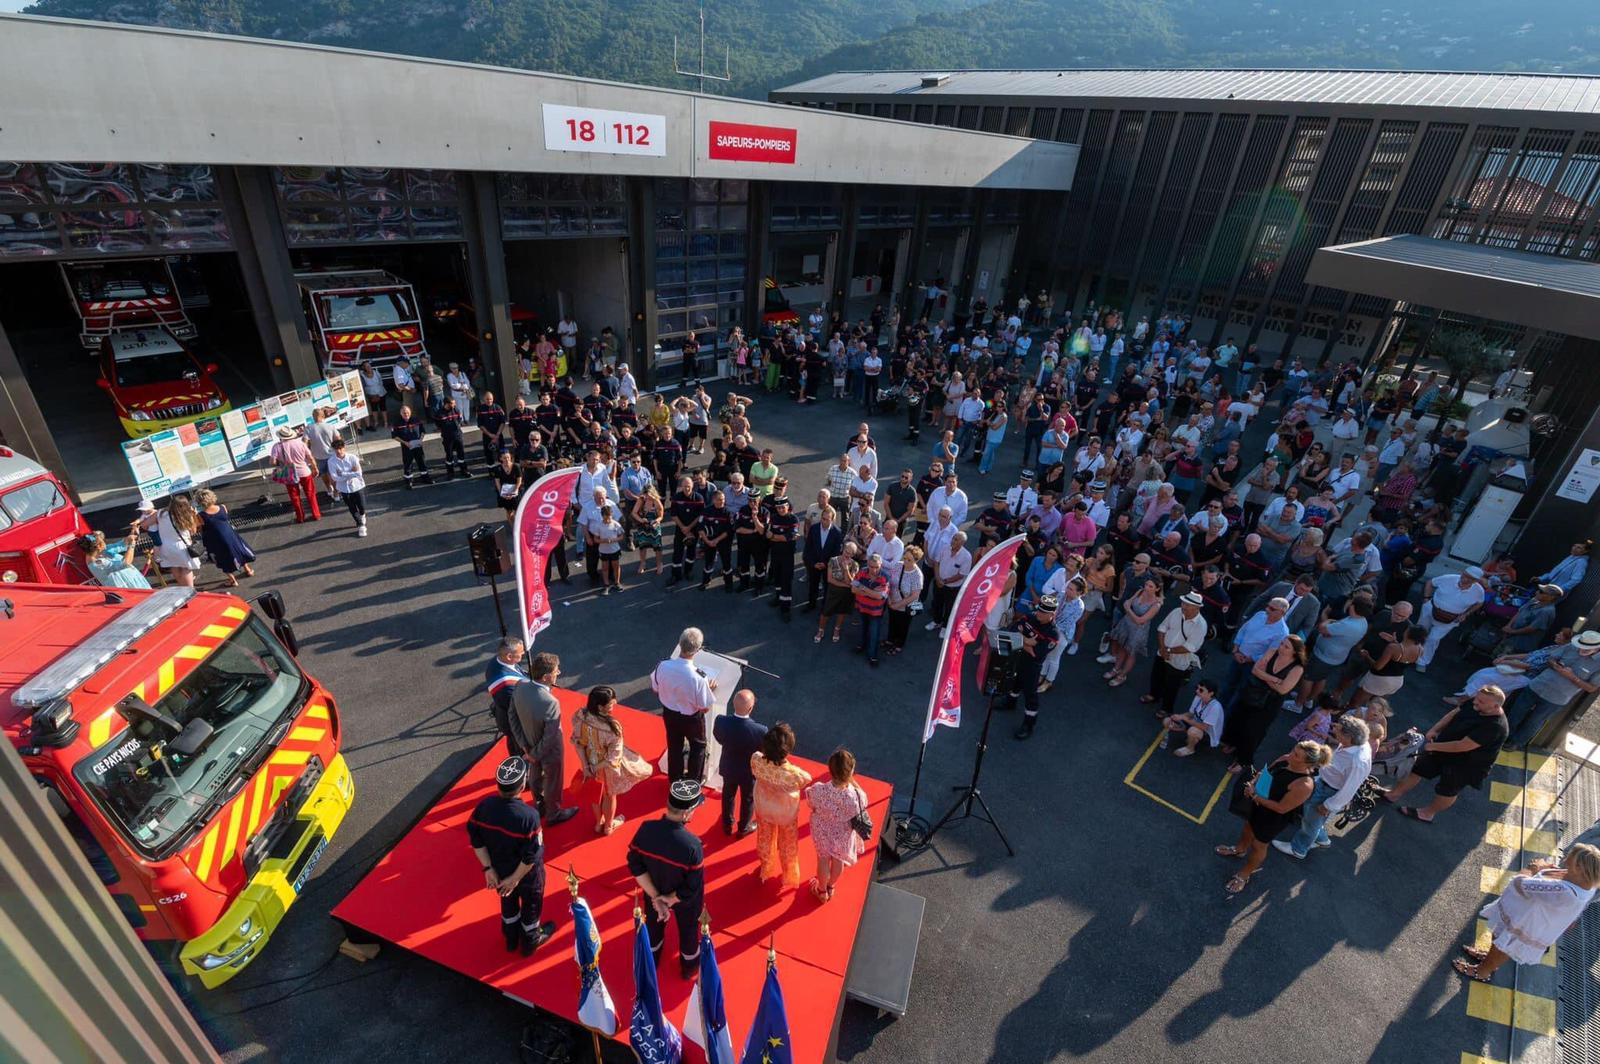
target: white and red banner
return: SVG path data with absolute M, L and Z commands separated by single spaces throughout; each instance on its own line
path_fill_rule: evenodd
M 959 591 L 951 612 L 932 690 L 922 741 L 926 743 L 933 735 L 937 726 L 959 727 L 961 718 L 962 666 L 966 647 L 983 634 L 985 620 L 1002 595 L 1017 552 L 1025 537 L 1017 535 L 999 544 L 974 563 Z
M 792 164 L 796 161 L 797 129 L 720 121 L 709 121 L 708 158 L 715 160 Z
M 545 578 L 546 563 L 552 552 L 560 546 L 565 517 L 582 468 L 575 466 L 545 474 L 523 496 L 513 520 L 513 537 L 516 556 L 519 597 L 525 643 L 531 647 L 534 637 L 549 626 L 552 614 Z

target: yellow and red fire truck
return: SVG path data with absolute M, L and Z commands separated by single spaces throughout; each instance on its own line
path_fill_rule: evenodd
M 427 354 L 416 296 L 409 283 L 381 269 L 299 273 L 295 275 L 312 335 L 324 372 L 330 375 L 356 370 L 362 362 L 370 362 L 381 372 L 404 359 L 413 365 Z
M 32 775 L 133 927 L 161 961 L 174 961 L 207 988 L 225 983 L 259 955 L 312 874 L 354 799 L 353 778 L 340 752 L 340 722 L 335 700 L 296 660 L 297 643 L 280 598 L 273 592 L 258 599 L 259 613 L 240 598 L 179 587 L 145 590 L 12 584 L 0 590 L 0 722 Z

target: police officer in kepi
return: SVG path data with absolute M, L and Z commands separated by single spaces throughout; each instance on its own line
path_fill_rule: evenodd
M 510 757 L 501 762 L 496 771 L 497 794 L 482 799 L 467 822 L 470 843 L 482 866 L 486 886 L 500 895 L 502 929 L 507 951 L 520 951 L 525 958 L 555 933 L 555 923 L 539 921 L 544 895 L 543 835 L 538 812 L 520 798 L 527 779 L 528 767 L 521 757 Z
M 1036 601 L 1032 615 L 1023 617 L 1014 624 L 1013 628 L 1022 638 L 1022 648 L 1016 652 L 1013 685 L 1007 708 L 1014 707 L 1017 694 L 1022 694 L 1025 710 L 1023 723 L 1015 733 L 1017 739 L 1025 740 L 1031 737 L 1035 729 L 1039 708 L 1039 687 L 1042 665 L 1059 640 L 1055 624 L 1055 615 L 1059 602 L 1055 595 L 1045 595 Z
M 669 915 L 675 917 L 678 932 L 680 972 L 686 980 L 697 975 L 700 946 L 698 921 L 702 912 L 704 891 L 703 850 L 701 840 L 687 826 L 704 798 L 699 780 L 681 779 L 671 783 L 665 816 L 640 825 L 628 850 L 628 868 L 647 898 L 645 922 L 659 967 Z

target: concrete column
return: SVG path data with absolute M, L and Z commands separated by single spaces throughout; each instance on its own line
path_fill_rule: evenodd
M 921 302 L 917 295 L 916 287 L 920 280 L 925 244 L 927 239 L 929 210 L 928 193 L 926 189 L 918 189 L 916 196 L 916 206 L 914 220 L 909 239 L 909 253 L 901 279 L 900 302 L 903 323 L 908 326 L 917 320 L 921 309 Z
M 75 489 L 65 463 L 2 324 L 0 324 L 0 442 L 30 457 L 57 474 L 77 505 L 82 501 Z
M 838 236 L 839 245 L 835 255 L 833 294 L 830 302 L 843 314 L 847 313 L 850 284 L 854 271 L 857 236 L 859 198 L 855 186 L 846 186 L 843 195 L 841 209 L 842 226 Z
M 229 222 L 235 226 L 235 241 L 241 270 L 275 382 L 284 388 L 312 384 L 323 376 L 314 351 L 295 281 L 287 241 L 275 198 L 269 168 L 256 166 L 219 168 L 224 177 L 225 203 L 233 202 Z
M 974 295 L 975 278 L 979 265 L 990 199 L 989 190 L 976 190 L 973 207 L 973 223 L 968 227 L 964 252 L 958 255 L 954 264 L 952 279 L 951 314 L 969 316 Z
M 628 242 L 630 265 L 630 307 L 626 343 L 630 369 L 642 389 L 649 389 L 657 383 L 653 360 L 658 331 L 655 309 L 655 219 L 653 178 L 630 176 L 627 180 L 629 229 Z
M 495 175 L 487 172 L 462 172 L 458 174 L 470 286 L 480 334 L 478 358 L 495 382 L 494 389 L 504 406 L 514 401 L 520 369 L 510 315 L 510 300 Z

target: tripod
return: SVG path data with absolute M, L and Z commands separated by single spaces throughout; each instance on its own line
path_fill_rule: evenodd
M 927 831 L 924 845 L 946 824 L 970 818 L 984 821 L 990 824 L 1006 849 L 1008 856 L 1015 856 L 1015 852 L 982 795 L 978 785 L 997 698 L 1001 697 L 1001 685 L 997 684 L 989 695 L 984 725 L 977 745 L 971 781 L 968 785 L 955 788 L 961 793 L 949 811 Z M 975 804 L 979 807 L 979 811 L 974 810 Z

